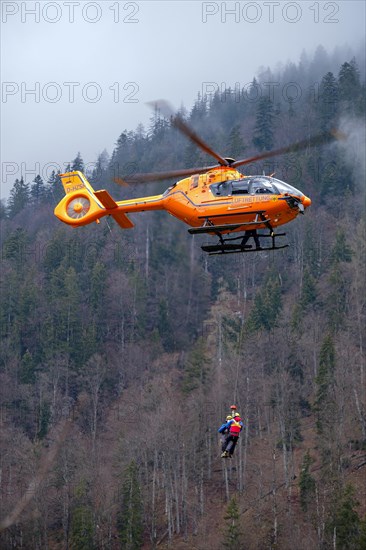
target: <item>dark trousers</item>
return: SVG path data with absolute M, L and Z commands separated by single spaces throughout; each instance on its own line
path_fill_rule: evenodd
M 226 448 L 225 450 L 231 455 L 233 455 L 235 447 L 239 438 L 239 436 L 231 434 L 229 434 L 226 440 Z
M 221 434 L 221 447 L 223 453 L 226 449 L 228 435 L 226 432 L 225 434 Z

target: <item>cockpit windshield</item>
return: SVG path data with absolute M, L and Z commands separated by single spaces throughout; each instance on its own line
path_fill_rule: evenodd
M 270 178 L 271 180 L 278 190 L 279 193 L 283 194 L 287 193 L 300 197 L 304 196 L 303 193 L 298 190 L 292 186 L 280 180 L 274 178 Z
M 277 179 L 267 176 L 251 176 L 236 180 L 230 180 L 210 185 L 211 192 L 216 196 L 221 196 L 244 195 L 248 194 L 252 195 L 265 194 L 286 194 L 286 193 L 300 197 L 304 196 L 300 191 L 289 185 Z

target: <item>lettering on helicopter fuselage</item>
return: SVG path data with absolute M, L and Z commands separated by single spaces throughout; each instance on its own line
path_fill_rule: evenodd
M 70 193 L 84 188 L 84 185 L 82 184 L 77 184 L 79 185 L 75 185 L 71 187 L 69 187 L 66 189 L 66 193 Z
M 271 198 L 267 195 L 258 195 L 256 196 L 250 196 L 246 197 L 234 198 L 232 199 L 233 204 L 244 204 L 262 202 L 267 202 Z M 272 197 L 271 197 L 272 200 L 278 200 Z

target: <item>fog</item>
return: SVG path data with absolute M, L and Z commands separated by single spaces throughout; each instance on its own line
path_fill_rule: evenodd
M 325 48 L 334 65 L 348 60 L 354 55 L 364 63 L 365 3 L 357 1 L 325 2 L 161 2 L 157 1 L 133 2 L 104 1 L 100 2 L 5 2 L 1 4 L 1 67 L 2 89 L 1 112 L 1 197 L 7 197 L 16 177 L 23 177 L 30 182 L 39 172 L 45 180 L 52 169 L 63 169 L 80 151 L 85 163 L 93 163 L 105 147 L 110 154 L 118 137 L 124 129 L 135 130 L 140 121 L 148 129 L 151 112 L 146 103 L 157 98 L 166 98 L 178 109 L 183 103 L 189 110 L 199 93 L 213 92 L 217 87 L 245 87 L 257 73 L 269 67 L 274 70 L 291 62 L 298 63 L 305 53 L 311 60 L 319 44 Z

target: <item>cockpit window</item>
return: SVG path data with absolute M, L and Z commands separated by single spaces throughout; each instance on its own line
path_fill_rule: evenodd
M 209 187 L 214 196 L 221 196 L 242 195 L 249 194 L 253 195 L 264 194 L 290 194 L 300 197 L 304 196 L 300 191 L 280 180 L 267 176 L 259 176 L 245 177 L 239 180 L 230 180 L 213 184 Z
M 270 180 L 264 177 L 256 177 L 258 178 L 253 178 L 250 180 L 251 184 L 251 194 L 272 194 L 276 192 L 273 187 L 273 186 L 270 181 Z

